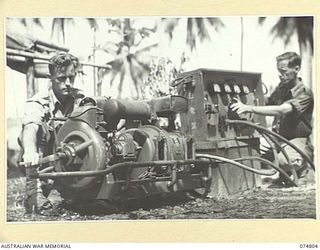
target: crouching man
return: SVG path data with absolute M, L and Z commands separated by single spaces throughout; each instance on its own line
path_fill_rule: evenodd
M 55 134 L 63 122 L 53 118 L 63 118 L 73 111 L 77 98 L 83 97 L 77 90 L 73 88 L 73 85 L 79 65 L 78 59 L 70 54 L 63 52 L 59 52 L 49 60 L 49 74 L 50 82 L 47 94 L 42 94 L 38 93 L 26 102 L 22 130 L 18 140 L 21 147 L 22 160 L 25 164 L 27 178 L 26 183 L 26 189 L 25 206 L 27 212 L 36 212 L 41 213 L 43 210 L 52 208 L 52 204 L 47 198 L 50 192 L 50 186 L 45 182 L 38 179 L 31 179 L 29 176 L 38 170 L 40 157 L 54 153 L 55 147 Z
M 245 105 L 238 100 L 231 105 L 231 109 L 239 114 L 244 113 L 253 113 L 266 116 L 275 116 L 273 126 L 274 131 L 283 136 L 300 149 L 308 156 L 312 159 L 313 153 L 313 148 L 310 137 L 312 133 L 312 116 L 314 101 L 312 91 L 305 86 L 302 80 L 298 75 L 301 65 L 301 57 L 294 52 L 288 52 L 281 55 L 276 58 L 280 81 L 278 85 L 270 96 L 265 106 L 257 106 Z M 290 163 L 282 153 L 278 153 L 279 163 L 280 167 L 290 175 L 292 172 L 292 167 L 296 172 L 298 178 L 303 178 L 307 165 L 302 156 L 288 145 L 282 145 L 288 156 Z M 289 185 L 285 178 L 280 174 L 279 178 L 274 183 L 275 185 L 284 186 Z

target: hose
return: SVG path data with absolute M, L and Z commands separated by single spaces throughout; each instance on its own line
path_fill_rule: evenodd
M 160 161 L 136 162 L 128 162 L 118 163 L 108 167 L 104 170 L 88 171 L 67 172 L 47 173 L 37 173 L 31 176 L 33 178 L 50 178 L 55 179 L 53 178 L 68 177 L 87 177 L 92 176 L 107 175 L 120 168 L 136 167 L 159 166 L 172 165 L 201 164 L 210 164 L 212 159 L 217 160 L 222 162 L 226 162 L 244 169 L 251 172 L 261 175 L 265 175 L 270 176 L 274 175 L 274 173 L 269 171 L 261 171 L 246 166 L 233 160 L 228 159 L 223 157 L 216 156 L 203 154 L 198 155 L 198 157 L 210 159 L 211 160 L 197 159 L 180 160 Z
M 258 131 L 266 140 L 269 144 L 272 149 L 275 161 L 275 165 L 277 166 L 277 169 L 287 180 L 288 181 L 295 186 L 297 186 L 287 173 L 286 171 L 279 167 L 279 164 L 278 153 L 275 147 L 273 147 L 272 143 L 274 143 L 279 149 L 282 153 L 286 159 L 289 164 L 291 162 L 287 153 L 284 149 L 276 139 L 270 135 L 262 132 L 259 129 Z M 297 179 L 297 175 L 295 170 L 292 171 L 295 180 Z
M 279 167 L 272 162 L 266 159 L 256 156 L 244 156 L 240 158 L 236 158 L 232 160 L 237 161 L 251 160 L 255 160 L 266 163 L 266 164 L 271 166 L 273 168 L 277 170 L 278 170 Z M 276 173 L 275 171 L 274 174 Z
M 269 137 L 265 134 L 261 133 L 263 132 L 258 131 L 262 136 L 268 143 L 270 147 L 272 150 L 274 157 L 274 159 L 275 163 L 273 163 L 277 166 L 279 166 L 279 160 L 277 156 L 278 153 L 275 147 L 273 147 L 272 143 L 275 141 L 272 141 L 270 137 Z M 266 154 L 269 151 L 265 151 Z M 260 151 L 261 153 L 261 150 Z
M 261 175 L 271 176 L 275 174 L 274 172 L 267 171 L 263 171 L 252 168 L 238 162 L 233 159 L 233 160 L 223 157 L 214 155 L 206 154 L 196 154 L 196 157 L 201 158 L 205 158 L 210 159 L 217 160 L 221 162 L 225 162 L 236 166 L 246 170 L 250 172 L 255 173 Z M 238 160 L 242 160 L 242 158 L 238 158 Z
M 226 119 L 226 122 L 230 124 L 240 124 L 253 127 L 254 128 L 257 130 L 260 130 L 266 133 L 267 134 L 271 135 L 284 142 L 298 152 L 310 165 L 313 170 L 315 170 L 315 166 L 311 159 L 301 150 L 295 145 L 288 140 L 282 136 L 259 125 L 254 124 L 251 122 L 239 120 L 232 120 Z
M 269 165 L 275 169 L 283 175 L 289 182 L 295 186 L 297 186 L 295 182 L 292 180 L 291 179 L 287 173 L 281 168 L 277 165 L 266 159 L 255 156 L 246 156 L 248 157 L 243 157 L 235 159 L 232 159 L 236 161 L 241 160 L 257 160 L 265 163 Z
M 297 185 L 293 182 L 285 171 L 277 165 L 270 161 L 266 159 L 256 156 L 244 156 L 246 157 L 236 158 L 232 160 L 236 161 L 251 160 L 255 160 L 263 162 L 270 166 L 279 172 L 281 172 L 292 184 L 296 186 Z M 274 175 L 277 172 L 273 172 Z
M 118 169 L 132 167 L 132 168 L 137 167 L 160 166 L 176 165 L 199 164 L 208 164 L 212 161 L 206 160 L 189 159 L 187 160 L 178 160 L 162 161 L 158 161 L 136 162 L 127 162 L 117 163 L 113 165 L 107 167 L 106 169 L 93 171 L 81 171 L 63 172 L 49 173 L 45 173 L 39 174 L 37 173 L 31 176 L 31 178 L 48 178 L 71 177 L 85 177 L 94 176 L 105 175 L 109 174 Z
M 70 114 L 68 117 L 69 119 L 72 118 L 76 118 L 81 116 L 88 111 L 92 109 L 94 109 L 98 111 L 102 111 L 103 110 L 95 106 L 91 106 L 93 107 L 89 107 L 83 110 L 81 113 L 73 115 Z
M 255 160 L 266 163 L 267 165 L 271 165 L 270 166 L 278 171 L 283 171 L 282 169 L 277 166 L 277 165 L 270 161 L 266 159 L 256 156 L 245 156 L 243 157 L 231 159 L 234 161 L 240 161 L 251 160 Z M 221 163 L 223 161 L 217 161 L 217 163 Z M 273 174 L 276 174 L 276 172 L 273 172 Z
M 243 166 L 245 167 L 244 169 L 248 170 L 248 171 L 263 175 L 270 176 L 274 175 L 276 173 L 274 172 L 263 172 L 265 174 L 262 174 L 262 172 L 254 169 L 256 171 L 251 171 L 252 169 L 253 168 L 251 168 L 239 163 L 237 165 L 232 162 L 233 161 L 238 162 L 236 161 L 249 160 L 257 160 L 265 163 L 269 165 L 284 175 L 286 179 L 295 186 L 297 186 L 293 180 L 291 180 L 287 173 L 284 170 L 277 166 L 273 163 L 272 162 L 265 159 L 254 156 L 249 156 L 238 158 L 232 159 L 232 160 L 225 158 L 212 155 L 207 155 L 209 154 L 204 155 L 200 154 L 198 154 L 195 156 L 211 159 L 215 159 L 222 158 L 224 159 L 220 162 L 227 162 L 240 167 L 243 168 Z
M 286 151 L 275 138 L 268 134 L 264 134 L 267 136 L 264 138 L 267 138 L 273 142 L 279 149 L 282 154 L 283 154 L 287 161 L 289 166 L 291 166 L 291 161 Z M 296 180 L 298 179 L 297 174 L 294 168 L 291 168 L 291 173 L 293 174 L 294 178 L 294 180 Z M 291 182 L 292 182 L 291 178 L 286 174 L 285 173 L 285 178 Z M 277 156 L 277 151 L 274 158 L 278 160 L 277 161 L 278 167 L 279 165 L 279 160 Z M 284 171 L 280 172 L 283 174 L 286 172 Z M 263 134 L 260 130 L 259 132 L 262 134 Z

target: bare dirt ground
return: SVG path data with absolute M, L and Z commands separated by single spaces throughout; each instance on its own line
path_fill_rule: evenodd
M 295 218 L 316 218 L 316 186 L 314 182 L 307 179 L 302 182 L 299 187 L 281 188 L 267 188 L 271 183 L 265 183 L 259 188 L 224 198 L 217 199 L 212 197 L 202 198 L 196 197 L 186 193 L 167 196 L 159 196 L 147 199 L 117 204 L 117 208 L 104 202 L 99 202 L 73 205 L 69 205 L 61 199 L 56 191 L 51 192 L 49 199 L 53 202 L 54 208 L 46 212 L 45 215 L 26 214 L 23 205 L 23 197 L 25 185 L 25 177 L 7 179 L 7 222 L 53 221 L 76 221 L 99 220 L 129 220 L 184 219 L 272 219 Z

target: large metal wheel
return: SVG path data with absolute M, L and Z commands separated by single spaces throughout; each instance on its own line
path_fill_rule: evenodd
M 86 123 L 82 121 L 72 120 L 68 120 L 60 129 L 57 135 L 57 141 L 59 146 L 66 147 L 70 146 L 73 147 L 79 145 L 90 140 L 92 141 L 91 145 L 82 151 L 75 154 L 75 156 L 68 160 L 56 164 L 55 169 L 62 172 L 79 171 L 84 171 L 101 170 L 105 168 L 106 164 L 106 149 L 102 138 L 96 130 Z M 87 190 L 98 184 L 102 177 L 69 177 L 56 180 L 56 185 L 62 194 L 77 193 Z

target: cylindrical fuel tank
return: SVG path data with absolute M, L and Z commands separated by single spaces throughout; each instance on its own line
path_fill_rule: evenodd
M 151 112 L 150 106 L 144 101 L 130 100 L 124 100 L 112 99 L 102 96 L 96 97 L 87 97 L 81 101 L 80 106 L 85 105 L 89 103 L 100 108 L 103 112 L 105 121 L 110 122 L 115 120 L 126 119 L 131 119 L 142 120 L 150 118 Z

